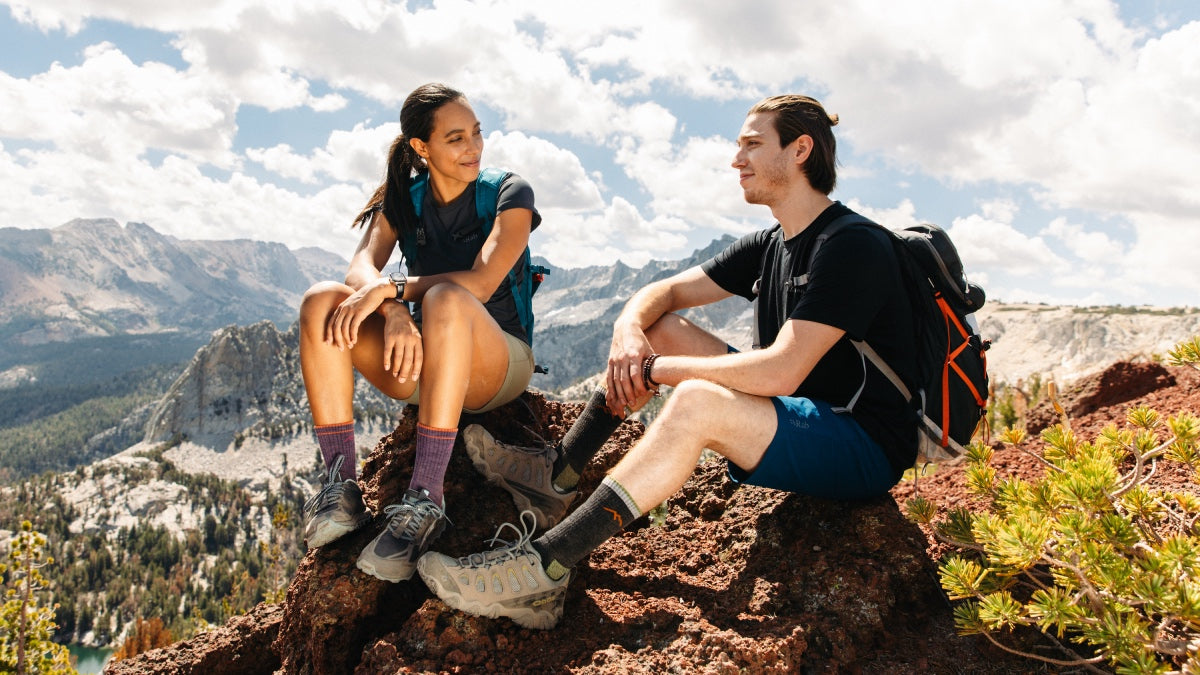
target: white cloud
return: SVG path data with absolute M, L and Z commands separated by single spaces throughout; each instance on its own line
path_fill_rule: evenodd
M 849 199 L 845 202 L 849 208 L 875 222 L 894 230 L 899 230 L 920 224 L 924 222 L 916 216 L 916 208 L 913 202 L 908 199 L 901 201 L 897 206 L 890 208 L 878 208 L 862 203 L 855 199 Z
M 1068 223 L 1066 219 L 1061 217 L 1054 220 L 1040 233 L 1044 236 L 1061 242 L 1063 248 L 1087 263 L 1095 265 L 1112 266 L 1120 265 L 1126 253 L 1127 247 L 1104 233 L 1088 231 L 1081 225 Z
M 51 141 L 63 149 L 102 159 L 142 155 L 149 147 L 176 152 L 217 166 L 228 167 L 236 162 L 231 152 L 237 103 L 213 81 L 154 62 L 137 65 L 112 44 L 104 43 L 85 48 L 83 64 L 71 68 L 55 63 L 47 71 L 24 80 L 0 73 L 0 127 L 3 136 Z
M 305 155 L 297 153 L 286 143 L 268 148 L 247 148 L 246 157 L 280 176 L 314 185 L 323 178 L 343 182 L 357 183 L 373 187 L 383 180 L 388 150 L 399 131 L 399 123 L 389 123 L 369 128 L 360 123 L 348 131 L 332 130 L 325 146 Z
M 515 172 L 527 180 L 534 189 L 536 202 L 539 209 L 561 208 L 576 211 L 591 211 L 601 208 L 604 203 L 599 186 L 586 172 L 582 163 L 577 155 L 546 140 L 516 132 L 508 133 L 493 132 L 487 136 L 484 154 L 484 164 L 504 168 Z
M 607 263 L 619 259 L 632 266 L 640 266 L 654 258 L 663 259 L 665 253 L 686 250 L 688 225 L 677 218 L 661 217 L 646 220 L 631 203 L 618 197 L 600 213 L 583 214 L 572 211 L 550 208 L 543 211 L 544 223 L 531 238 L 531 250 L 562 267 L 577 267 Z
M 1192 186 L 1200 165 L 1200 21 L 1161 26 L 1153 37 L 1123 22 L 1115 4 L 1106 0 L 927 1 L 886 3 L 858 0 L 804 6 L 777 0 L 748 5 L 711 0 L 617 1 L 586 5 L 540 0 L 435 0 L 431 3 L 233 0 L 189 4 L 140 0 L 8 0 L 12 16 L 58 39 L 97 18 L 163 33 L 188 66 L 133 62 L 116 44 L 95 44 L 78 59 L 23 79 L 0 73 L 0 137 L 8 144 L 0 158 L 9 204 L 0 215 L 12 223 L 49 226 L 79 215 L 150 221 L 123 201 L 166 203 L 153 217 L 190 236 L 217 236 L 218 231 L 312 244 L 324 222 L 340 225 L 380 177 L 395 124 L 372 126 L 367 112 L 353 128 L 329 129 L 324 146 L 310 150 L 237 134 L 240 106 L 334 112 L 370 99 L 395 109 L 413 87 L 427 81 L 447 81 L 501 115 L 504 132 L 489 135 L 487 161 L 508 165 L 532 181 L 541 207 L 578 240 L 547 238 L 564 256 L 588 262 L 685 252 L 724 232 L 744 232 L 770 221 L 767 210 L 745 204 L 729 164 L 733 143 L 693 120 L 784 89 L 816 94 L 843 118 L 837 136 L 855 154 L 842 176 L 868 180 L 885 171 L 911 174 L 913 188 L 893 191 L 856 207 L 896 228 L 916 220 L 939 180 L 950 189 L 977 192 L 978 214 L 948 218 L 970 244 L 980 274 L 1015 292 L 1083 294 L 1088 283 L 1115 297 L 1189 298 L 1197 285 L 1194 226 L 1200 195 Z M 260 168 L 312 188 L 308 196 L 270 184 Z M 1050 215 L 1036 223 L 1016 211 L 1032 197 Z M 1123 261 L 1101 276 L 1090 270 L 1114 254 Z M 1030 272 L 1057 264 L 1051 280 Z M 273 224 L 271 210 L 299 221 Z M 724 120 L 731 137 L 741 119 Z
M 1010 275 L 1044 277 L 1050 272 L 1065 266 L 1066 261 L 1056 253 L 1039 237 L 1030 237 L 1020 232 L 1009 223 L 989 219 L 981 215 L 972 215 L 956 219 L 947 231 L 955 243 L 969 275 L 999 272 Z

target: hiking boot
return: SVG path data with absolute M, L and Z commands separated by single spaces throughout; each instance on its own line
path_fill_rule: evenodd
M 398 582 L 410 579 L 415 571 L 417 561 L 428 548 L 429 544 L 441 534 L 447 522 L 444 509 L 433 503 L 425 490 L 407 489 L 400 503 L 387 506 L 383 512 L 390 517 L 385 528 L 361 553 L 357 561 L 357 568 L 384 581 Z
M 339 455 L 329 470 L 321 490 L 306 501 L 303 508 L 305 520 L 304 540 L 308 548 L 317 548 L 335 540 L 359 528 L 371 519 L 373 514 L 363 503 L 362 492 L 357 482 L 351 479 L 342 480 L 338 477 L 345 456 Z
M 562 617 L 567 585 L 571 576 L 570 570 L 560 580 L 553 580 L 544 572 L 540 556 L 530 543 L 533 530 L 528 522 L 534 520 L 534 514 L 527 510 L 521 513 L 521 530 L 511 523 L 501 525 L 490 543 L 500 542 L 502 547 L 456 559 L 436 552 L 428 552 L 417 562 L 418 571 L 428 587 L 448 606 L 470 614 L 492 618 L 503 616 L 526 628 L 537 629 L 552 629 Z M 499 536 L 506 526 L 520 534 L 516 542 L 501 542 Z
M 490 433 L 478 424 L 471 424 L 462 432 L 466 450 L 474 465 L 488 480 L 501 486 L 511 494 L 519 511 L 531 511 L 535 516 L 537 529 L 547 529 L 561 521 L 578 490 L 561 493 L 552 485 L 553 466 L 558 454 L 553 448 L 524 448 L 496 441 Z

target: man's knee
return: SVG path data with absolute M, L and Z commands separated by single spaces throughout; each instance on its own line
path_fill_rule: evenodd
M 714 426 L 732 395 L 728 389 L 708 381 L 693 379 L 682 382 L 675 388 L 659 416 L 664 423 L 686 430 L 704 431 Z

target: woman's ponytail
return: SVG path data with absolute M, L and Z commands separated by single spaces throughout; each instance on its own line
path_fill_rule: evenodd
M 419 139 L 428 143 L 432 131 L 434 114 L 439 107 L 455 100 L 466 100 L 461 92 L 439 83 L 430 83 L 417 88 L 405 100 L 400 113 L 401 133 L 393 142 L 389 151 L 385 179 L 353 221 L 354 228 L 367 223 L 376 211 L 382 211 L 398 238 L 417 227 L 416 210 L 411 198 L 410 187 L 414 178 L 414 174 L 427 169 L 426 163 L 411 146 L 410 139 Z
M 367 224 L 375 212 L 381 211 L 398 237 L 416 226 L 416 211 L 411 199 L 410 189 L 414 172 L 425 169 L 424 161 L 412 148 L 406 136 L 401 133 L 393 142 L 389 150 L 384 182 L 375 190 L 365 207 L 358 213 L 353 222 L 354 227 Z

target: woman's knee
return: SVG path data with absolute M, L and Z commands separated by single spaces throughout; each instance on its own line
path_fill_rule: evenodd
M 305 292 L 300 305 L 300 318 L 301 322 L 316 320 L 323 322 L 332 310 L 353 292 L 346 284 L 330 281 L 322 281 L 313 285 Z
M 476 297 L 463 287 L 453 283 L 439 283 L 427 290 L 421 299 L 421 309 L 426 325 L 432 321 L 445 320 L 453 321 L 481 309 L 482 305 Z

